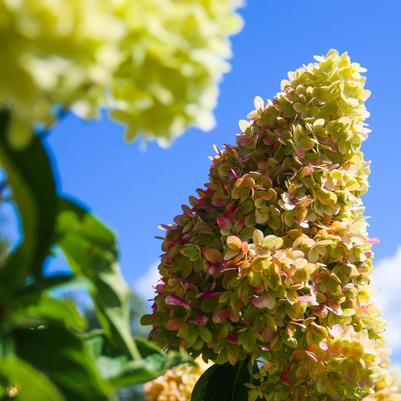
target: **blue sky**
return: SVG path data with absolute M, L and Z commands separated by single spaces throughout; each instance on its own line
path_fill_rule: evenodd
M 364 147 L 366 158 L 373 161 L 369 192 L 364 198 L 370 220 L 370 235 L 382 239 L 375 249 L 378 265 L 384 266 L 378 280 L 385 287 L 388 274 L 397 278 L 392 282 L 400 284 L 393 289 L 394 300 L 387 302 L 389 317 L 394 309 L 400 309 L 394 302 L 401 286 L 401 255 L 396 252 L 401 243 L 401 153 L 401 2 L 395 0 L 382 2 L 354 0 L 327 2 L 315 0 L 248 0 L 248 4 L 240 10 L 246 23 L 243 31 L 232 39 L 233 49 L 232 69 L 221 84 L 219 102 L 216 111 L 217 127 L 207 134 L 193 128 L 175 141 L 169 149 L 161 149 L 154 143 L 148 143 L 144 151 L 139 142 L 125 144 L 123 137 L 123 128 L 105 117 L 99 121 L 83 122 L 72 116 L 68 117 L 55 128 L 48 141 L 58 167 L 61 190 L 82 200 L 118 233 L 123 274 L 130 283 L 136 282 L 159 258 L 161 242 L 153 237 L 162 233 L 157 228 L 160 223 L 170 223 L 188 197 L 207 181 L 209 161 L 208 156 L 213 154 L 212 144 L 234 143 L 238 127 L 238 120 L 244 118 L 253 105 L 253 98 L 258 95 L 266 99 L 275 95 L 288 71 L 312 61 L 314 55 L 324 54 L 331 48 L 349 52 L 351 58 L 367 68 L 367 86 L 373 93 L 366 106 L 371 113 L 369 124 L 373 131 Z M 57 260 L 53 267 L 62 267 L 62 260 Z M 390 262 L 383 263 L 384 258 L 392 258 Z M 401 324 L 401 315 L 396 324 Z

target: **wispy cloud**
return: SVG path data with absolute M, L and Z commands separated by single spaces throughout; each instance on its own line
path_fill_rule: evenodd
M 388 344 L 396 354 L 401 355 L 401 245 L 393 256 L 379 260 L 374 266 L 373 277 L 373 289 L 374 287 L 373 299 L 378 305 L 383 314 L 383 317 L 387 323 L 386 337 Z
M 139 295 L 141 295 L 145 300 L 149 300 L 154 298 L 154 287 L 158 281 L 159 281 L 160 277 L 158 269 L 159 261 L 154 262 L 148 269 L 145 274 L 140 277 L 133 283 L 133 287 Z

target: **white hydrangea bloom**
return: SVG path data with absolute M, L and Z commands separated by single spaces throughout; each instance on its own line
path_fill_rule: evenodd
M 26 143 L 34 126 L 39 124 L 48 127 L 54 122 L 54 107 L 70 109 L 87 119 L 96 116 L 100 107 L 109 109 L 113 118 L 125 124 L 127 128 L 127 139 L 132 141 L 139 133 L 166 143 L 192 124 L 206 130 L 213 125 L 213 111 L 217 95 L 217 84 L 228 67 L 227 60 L 230 56 L 229 36 L 240 28 L 241 20 L 234 10 L 239 5 L 236 0 L 115 0 L 0 0 L 0 39 L 3 49 L 0 53 L 0 106 L 12 108 L 14 122 L 10 137 L 16 145 Z

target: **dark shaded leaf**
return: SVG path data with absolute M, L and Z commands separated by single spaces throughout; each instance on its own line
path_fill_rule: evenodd
M 21 149 L 15 149 L 8 143 L 7 134 L 10 119 L 9 113 L 3 110 L 0 114 L 0 163 L 8 175 L 8 183 L 12 190 L 12 195 L 18 209 L 22 226 L 23 240 L 19 246 L 9 257 L 0 271 L 0 283 L 8 283 L 4 291 L 0 291 L 3 295 L 12 293 L 31 274 L 40 277 L 44 258 L 48 255 L 53 238 L 57 212 L 57 201 L 55 181 L 49 156 L 39 137 L 34 136 L 29 144 Z
M 12 317 L 15 325 L 20 324 L 24 321 L 35 319 L 42 320 L 55 320 L 69 328 L 80 331 L 86 328 L 86 322 L 83 316 L 79 312 L 73 301 L 69 300 L 63 300 L 57 299 L 45 294 L 43 294 L 37 303 L 25 308 L 16 311 Z
M 59 274 L 41 278 L 40 282 L 33 284 L 35 285 L 30 285 L 26 286 L 24 290 L 28 292 L 31 289 L 37 292 L 41 292 L 60 287 L 81 284 L 77 278 L 77 277 L 71 274 L 67 273 L 68 274 Z
M 16 299 L 14 303 L 22 306 L 37 303 L 40 297 L 43 293 L 56 288 L 67 286 L 81 286 L 81 287 L 85 284 L 83 280 L 71 274 L 61 274 L 48 277 L 44 277 L 39 280 L 27 285 L 16 293 Z
M 199 379 L 195 386 L 192 394 L 191 401 L 247 401 L 248 399 L 247 388 L 245 387 L 245 383 L 249 383 L 250 377 L 246 361 L 243 361 L 234 366 L 229 364 L 219 365 L 216 364 L 210 367 Z
M 94 358 L 82 339 L 65 328 L 56 324 L 45 327 L 41 326 L 35 329 L 15 329 L 12 334 L 15 346 L 15 351 L 19 358 L 26 360 L 35 368 L 45 374 L 59 389 L 67 401 L 105 401 L 111 399 L 111 388 L 99 375 Z

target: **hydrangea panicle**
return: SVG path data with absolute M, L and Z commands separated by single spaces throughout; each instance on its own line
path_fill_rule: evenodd
M 401 400 L 388 372 L 388 360 L 383 339 L 383 323 L 369 296 L 373 254 L 368 236 L 361 195 L 366 192 L 369 163 L 364 160 L 360 147 L 369 132 L 364 121 L 368 115 L 364 104 L 370 93 L 365 88 L 364 68 L 351 62 L 347 54 L 331 50 L 326 56 L 316 57 L 316 61 L 288 74 L 275 98 L 265 103 L 259 96 L 255 100 L 255 108 L 241 124 L 236 146 L 227 145 L 212 158 L 209 181 L 174 220 L 174 224 L 167 227 L 160 267 L 161 285 L 157 286 L 153 314 L 143 317 L 143 323 L 154 325 L 150 337 L 163 347 L 173 348 L 184 347 L 194 356 L 200 355 L 219 364 L 235 364 L 248 358 L 258 366 L 249 385 L 249 400 L 284 401 L 290 400 L 313 401 Z
M 145 384 L 144 388 L 146 401 L 190 401 L 193 388 L 200 377 L 206 370 L 209 366 L 200 358 L 198 358 L 193 366 L 187 365 L 181 365 L 169 370 L 163 375 Z

